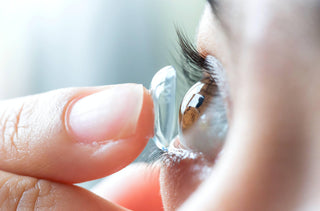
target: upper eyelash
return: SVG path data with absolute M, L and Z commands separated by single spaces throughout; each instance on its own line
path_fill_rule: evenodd
M 193 44 L 187 37 L 180 29 L 176 29 L 177 37 L 178 37 L 178 41 L 182 51 L 182 53 L 186 60 L 194 65 L 195 65 L 198 67 L 206 69 L 207 67 L 206 61 L 205 60 L 205 56 L 200 53 Z
M 207 75 L 214 81 L 215 81 L 213 77 L 212 76 L 214 72 L 212 71 L 214 71 L 212 67 L 206 60 L 206 56 L 200 53 L 195 46 L 180 29 L 176 28 L 176 32 L 177 34 L 178 40 L 181 50 L 182 56 L 182 60 L 181 65 L 180 65 L 184 75 L 190 83 L 191 84 L 193 84 L 202 79 L 205 73 L 209 73 L 205 75 Z

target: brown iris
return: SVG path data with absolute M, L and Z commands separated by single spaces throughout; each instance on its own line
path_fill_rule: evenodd
M 182 132 L 186 131 L 202 116 L 209 105 L 210 105 L 211 101 L 218 89 L 217 85 L 212 77 L 209 76 L 205 77 L 190 88 L 184 98 L 180 107 L 179 120 Z

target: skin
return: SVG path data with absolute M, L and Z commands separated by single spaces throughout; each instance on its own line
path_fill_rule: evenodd
M 174 169 L 175 164 L 167 165 L 162 168 L 162 192 L 166 199 L 164 204 L 167 210 L 203 210 L 317 210 L 320 205 L 318 200 L 320 193 L 319 172 L 319 131 L 318 133 L 320 100 L 317 90 L 319 90 L 319 30 L 318 24 L 319 16 L 316 11 L 319 1 L 277 1 L 273 0 L 253 1 L 245 1 L 227 0 L 221 2 L 221 26 L 209 7 L 207 7 L 199 27 L 198 42 L 198 48 L 204 55 L 214 55 L 222 61 L 226 70 L 229 86 L 230 116 L 229 120 L 230 128 L 222 156 L 212 164 L 212 172 L 204 179 L 200 179 L 201 172 L 196 183 L 188 183 L 189 175 L 179 171 L 183 169 L 192 169 L 194 165 L 199 165 L 196 159 L 191 162 L 179 162 L 180 168 Z M 186 196 L 187 187 L 190 195 Z M 180 178 L 177 174 L 184 175 Z M 171 181 L 169 186 L 166 181 Z
M 126 210 L 125 208 L 110 202 L 90 192 L 71 184 L 99 178 L 109 175 L 123 168 L 132 162 L 142 151 L 153 133 L 153 106 L 152 99 L 147 90 L 141 88 L 141 93 L 143 97 L 141 109 L 138 120 L 134 126 L 134 133 L 118 140 L 107 140 L 96 143 L 79 143 L 70 129 L 66 120 L 69 114 L 68 109 L 75 101 L 90 95 L 112 89 L 122 89 L 122 84 L 113 86 L 63 89 L 37 95 L 4 101 L 0 103 L 1 110 L 0 163 L 0 209 L 7 210 L 31 210 L 35 209 L 46 210 L 50 209 L 55 210 Z M 161 207 L 160 197 L 156 198 L 156 193 L 159 193 L 158 170 L 153 168 L 151 179 L 146 183 L 142 173 L 130 180 L 126 178 L 118 184 L 129 189 L 131 183 L 137 186 L 141 183 L 141 189 L 149 192 L 151 186 L 155 193 L 145 197 L 146 203 L 139 203 L 141 208 L 156 206 Z M 130 196 L 122 193 L 123 197 L 119 204 L 138 207 L 132 203 L 132 198 L 135 194 Z M 135 175 L 141 172 L 141 168 L 135 168 L 126 176 Z M 129 117 L 120 115 L 116 118 L 124 119 Z
M 39 132 L 23 134 L 13 142 L 0 139 L 2 155 L 0 161 L 0 207 L 8 209 L 23 208 L 52 208 L 70 210 L 123 210 L 117 204 L 136 210 L 162 210 L 159 189 L 160 187 L 164 210 L 318 210 L 320 193 L 319 177 L 320 173 L 320 139 L 319 124 L 320 90 L 319 53 L 318 1 L 236 0 L 221 1 L 220 17 L 222 25 L 212 14 L 210 7 L 206 8 L 199 27 L 198 40 L 198 49 L 205 55 L 214 55 L 222 62 L 226 70 L 229 92 L 229 123 L 230 127 L 223 152 L 216 160 L 210 160 L 205 157 L 180 156 L 179 153 L 173 153 L 158 167 L 142 166 L 129 170 L 120 171 L 116 180 L 106 181 L 95 188 L 96 195 L 71 184 L 108 175 L 126 166 L 141 152 L 147 141 L 147 137 L 152 135 L 152 103 L 149 95 L 145 92 L 141 116 L 137 124 L 137 130 L 135 134 L 124 140 L 118 149 L 127 150 L 125 155 L 112 159 L 119 151 L 99 145 L 76 145 L 70 139 L 60 118 L 56 118 L 52 123 L 58 130 L 44 130 L 42 142 L 32 142 Z M 19 109 L 9 110 L 29 102 L 32 107 L 46 98 L 51 99 L 53 108 L 63 108 L 77 96 L 105 89 L 105 87 L 62 90 L 12 101 L 1 102 L 2 119 L 8 117 L 19 118 Z M 58 113 L 48 114 L 47 106 L 33 110 L 36 114 L 63 117 L 64 113 L 57 109 L 48 109 Z M 33 149 L 24 154 L 18 152 L 11 153 L 15 148 L 14 143 L 34 143 L 26 146 L 21 145 L 21 149 Z M 25 125 L 34 125 L 44 119 L 32 119 L 28 118 Z M 102 149 L 106 150 L 95 158 L 89 154 Z M 1 127 L 1 131 L 15 131 L 18 127 Z M 46 160 L 38 159 L 38 152 L 47 155 Z M 63 155 L 51 152 L 63 151 Z M 72 158 L 78 162 L 67 162 Z M 60 132 L 52 135 L 52 131 Z M 179 146 L 178 138 L 175 144 Z

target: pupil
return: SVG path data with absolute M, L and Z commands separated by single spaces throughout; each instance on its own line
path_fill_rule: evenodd
M 199 108 L 202 104 L 204 100 L 204 96 L 200 96 L 198 99 L 198 105 L 197 103 L 196 108 Z

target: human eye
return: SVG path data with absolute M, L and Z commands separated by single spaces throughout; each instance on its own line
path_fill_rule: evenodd
M 175 142 L 179 141 L 171 142 L 178 133 L 180 139 L 180 146 L 190 152 L 200 152 L 211 156 L 216 156 L 223 146 L 228 129 L 228 122 L 227 118 L 230 101 L 225 71 L 221 63 L 215 56 L 215 51 L 203 51 L 204 49 L 199 50 L 180 29 L 177 29 L 177 35 L 181 50 L 181 58 L 175 58 L 175 63 L 174 67 L 167 67 L 160 70 L 153 78 L 151 84 L 151 93 L 154 99 L 155 111 L 155 137 L 153 138 L 158 148 L 164 151 L 168 151 L 170 144 L 174 150 Z M 176 84 L 171 84 L 176 80 Z
M 180 141 L 183 147 L 191 150 L 203 153 L 210 156 L 216 156 L 220 151 L 224 143 L 228 128 L 227 110 L 228 94 L 228 89 L 222 64 L 213 56 L 209 55 L 205 56 L 198 52 L 195 46 L 178 30 L 178 35 L 183 57 L 181 68 L 185 79 L 192 85 L 186 93 L 181 103 L 179 111 L 179 135 Z

